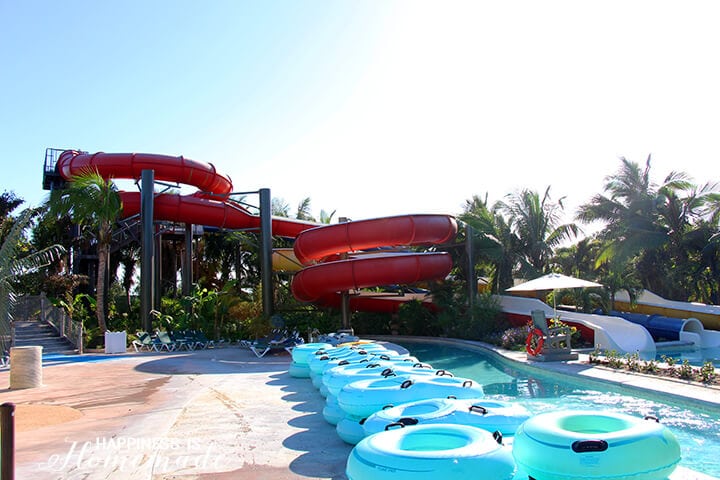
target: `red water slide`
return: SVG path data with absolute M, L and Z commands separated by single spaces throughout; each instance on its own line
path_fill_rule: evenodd
M 301 233 L 296 240 L 294 247 L 295 256 L 305 265 L 320 262 L 306 268 L 295 275 L 291 287 L 294 295 L 298 300 L 329 305 L 337 305 L 339 292 L 392 284 L 412 284 L 422 281 L 443 279 L 452 269 L 452 259 L 448 253 L 376 253 L 360 255 L 351 254 L 350 258 L 338 260 L 336 255 L 381 247 L 434 245 L 451 241 L 457 233 L 457 224 L 454 218 L 446 215 L 405 215 L 344 223 L 319 227 Z M 364 297 L 353 297 L 350 308 L 389 311 L 396 311 L 403 297 L 396 297 L 397 301 L 391 301 L 391 297 L 376 299 Z
M 59 156 L 56 168 L 63 178 L 67 180 L 88 170 L 96 171 L 105 178 L 118 178 L 139 180 L 143 170 L 153 170 L 155 180 L 174 182 L 195 186 L 200 190 L 193 195 L 158 194 L 154 199 L 154 219 L 187 223 L 231 229 L 259 229 L 260 217 L 252 214 L 238 204 L 226 199 L 232 191 L 232 183 L 229 177 L 219 174 L 212 164 L 193 160 L 178 156 L 136 153 L 102 153 L 88 154 L 75 151 L 65 151 Z M 272 223 L 273 234 L 293 238 L 303 231 L 317 226 L 316 224 L 273 216 Z M 140 212 L 140 192 L 121 192 L 124 218 L 134 215 Z
M 443 253 L 412 253 L 372 255 L 360 255 L 338 261 L 333 256 L 385 246 L 420 246 L 446 243 L 454 238 L 457 232 L 457 225 L 454 218 L 446 215 L 407 215 L 343 223 L 319 227 L 315 224 L 279 217 L 272 217 L 273 234 L 297 238 L 294 247 L 297 257 L 306 265 L 319 262 L 300 271 L 292 281 L 293 294 L 300 300 L 328 305 L 339 305 L 339 292 L 389 284 L 410 284 L 425 280 L 443 279 L 453 267 L 450 255 Z M 183 183 L 197 187 L 199 191 L 192 195 L 159 194 L 154 198 L 154 215 L 155 219 L 234 229 L 259 229 L 260 218 L 228 199 L 233 185 L 229 177 L 219 174 L 211 164 L 174 156 L 130 153 L 120 154 L 99 153 L 89 154 L 76 151 L 65 151 L 59 156 L 56 167 L 61 176 L 67 180 L 88 170 L 96 171 L 105 178 L 141 179 L 142 170 L 153 170 L 155 180 Z M 398 301 L 405 301 L 409 297 L 396 299 L 355 296 L 351 299 L 351 308 L 378 311 L 397 311 Z M 140 192 L 121 192 L 124 218 L 140 212 Z
M 62 177 L 68 180 L 72 177 L 87 171 L 96 171 L 105 178 L 118 178 L 139 180 L 143 170 L 153 170 L 155 180 L 176 182 L 197 187 L 200 191 L 214 194 L 224 198 L 232 191 L 232 183 L 229 177 L 218 174 L 213 164 L 188 159 L 181 156 L 173 156 L 138 153 L 105 153 L 101 152 L 90 154 L 74 151 L 65 151 L 59 157 L 56 167 Z

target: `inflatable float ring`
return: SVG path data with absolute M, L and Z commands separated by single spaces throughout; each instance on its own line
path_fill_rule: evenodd
M 526 349 L 527 353 L 533 356 L 538 356 L 542 351 L 544 343 L 544 339 L 542 331 L 535 327 L 528 335 L 526 341 Z

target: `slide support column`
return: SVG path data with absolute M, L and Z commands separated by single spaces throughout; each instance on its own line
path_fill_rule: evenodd
M 350 318 L 351 314 L 350 309 L 350 296 L 348 291 L 342 291 L 341 294 L 341 305 L 342 327 L 345 331 L 350 329 Z
M 162 234 L 160 225 L 154 225 L 154 245 L 153 288 L 153 294 L 152 309 L 159 311 L 161 308 L 162 286 Z
M 260 215 L 261 275 L 263 315 L 267 320 L 273 315 L 273 295 L 272 272 L 272 232 L 271 199 L 270 189 L 264 188 L 259 190 L 260 204 Z
M 467 267 L 468 271 L 467 278 L 468 286 L 467 284 L 468 306 L 470 310 L 471 318 L 473 314 L 472 312 L 475 302 L 475 297 L 477 290 L 477 280 L 475 270 L 473 244 L 472 242 L 474 234 L 474 230 L 471 226 L 466 224 L 465 226 L 466 232 L 465 246 L 468 262 Z
M 189 296 L 191 292 L 193 271 L 192 266 L 193 228 L 193 224 L 187 223 L 185 225 L 185 237 L 184 235 L 185 250 L 184 261 L 182 265 L 182 296 Z
M 150 317 L 150 311 L 152 307 L 154 288 L 154 243 L 153 239 L 154 235 L 153 209 L 154 191 L 154 170 L 143 170 L 141 174 L 141 268 L 140 275 L 141 319 L 142 329 L 149 333 L 152 333 L 152 321 Z
M 351 314 L 350 305 L 350 298 L 349 291 L 341 291 L 341 312 L 342 326 L 343 330 L 350 330 L 351 326 L 350 325 Z M 347 217 L 339 217 L 339 223 L 346 223 L 351 221 L 351 219 Z M 347 258 L 347 254 L 343 254 L 341 258 L 345 259 Z

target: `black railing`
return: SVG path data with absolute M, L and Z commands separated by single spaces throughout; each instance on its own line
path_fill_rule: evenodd
M 65 185 L 65 180 L 56 169 L 57 163 L 61 153 L 69 149 L 46 148 L 45 158 L 43 172 L 43 190 L 49 190 L 62 189 Z M 80 152 L 84 154 L 88 152 Z

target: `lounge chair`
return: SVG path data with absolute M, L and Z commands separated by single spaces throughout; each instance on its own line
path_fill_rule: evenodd
M 528 354 L 530 358 L 544 360 L 568 360 L 577 359 L 579 356 L 571 351 L 571 332 L 569 328 L 565 327 L 549 327 L 544 311 L 540 310 L 531 310 L 531 316 L 533 323 L 533 327 L 541 331 L 543 343 L 541 350 L 534 355 Z
M 289 339 L 287 343 L 289 344 L 284 347 L 288 353 L 292 353 L 292 349 L 296 346 L 304 343 L 304 339 L 303 338 L 297 331 L 293 331 L 292 335 Z
M 189 332 L 196 345 L 196 349 L 198 347 L 203 349 L 215 347 L 215 342 L 207 337 L 201 330 L 194 330 Z
M 253 342 L 248 344 L 248 346 L 258 358 L 261 358 L 269 352 L 287 350 L 287 348 L 291 348 L 302 341 L 302 339 L 298 340 L 298 336 L 296 332 L 290 335 L 288 334 L 287 330 L 274 330 L 271 334 L 263 339 L 259 339 Z
M 340 345 L 341 343 L 355 342 L 359 340 L 359 337 L 342 331 L 340 331 L 336 333 L 323 334 L 318 336 L 317 341 L 323 343 L 328 343 L 334 346 Z
M 156 338 L 158 342 L 156 347 L 158 351 L 162 350 L 163 348 L 167 351 L 174 351 L 177 345 L 169 336 L 168 332 L 164 331 L 156 331 Z
M 155 339 L 147 332 L 142 331 L 138 331 L 136 335 L 137 335 L 137 339 L 133 340 L 132 344 L 136 352 L 144 350 L 151 351 L 158 351 L 159 342 Z
M 194 350 L 195 346 L 195 343 L 193 339 L 188 337 L 185 332 L 181 331 L 169 331 L 168 335 L 170 339 L 175 345 L 175 350 L 180 350 L 184 349 L 189 351 L 190 350 Z

